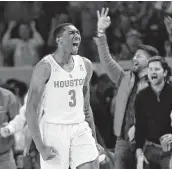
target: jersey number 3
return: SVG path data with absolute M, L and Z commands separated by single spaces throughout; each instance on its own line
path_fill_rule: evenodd
M 69 103 L 70 108 L 71 107 L 75 107 L 76 105 L 76 94 L 75 90 L 71 90 L 70 89 L 69 94 L 71 97 L 70 96 L 71 101 Z

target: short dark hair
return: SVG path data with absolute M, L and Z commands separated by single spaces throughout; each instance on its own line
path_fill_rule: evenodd
M 139 45 L 138 50 L 141 49 L 139 50 L 143 50 L 147 52 L 150 56 L 151 57 L 159 55 L 159 51 L 154 47 L 149 45 Z
M 151 62 L 154 62 L 158 61 L 162 64 L 167 63 L 165 60 L 165 58 L 160 56 L 156 56 L 149 58 L 148 62 L 148 66 Z
M 21 22 L 20 24 L 19 22 L 19 26 L 24 25 L 28 26 L 30 29 L 30 27 L 29 23 L 25 22 Z
M 58 38 L 63 32 L 64 31 L 66 26 L 72 25 L 74 24 L 68 23 L 64 23 L 60 24 L 54 29 L 53 33 L 54 41 L 58 35 Z
M 30 23 L 26 21 L 21 21 L 18 23 L 18 27 L 22 26 L 23 25 L 27 26 L 30 30 Z
M 159 62 L 160 62 L 165 72 L 166 70 L 167 72 L 167 77 L 166 78 L 168 81 L 171 75 L 171 69 L 164 57 L 158 56 L 153 56 L 155 57 L 151 57 L 148 62 L 148 67 L 150 63 L 158 61 Z

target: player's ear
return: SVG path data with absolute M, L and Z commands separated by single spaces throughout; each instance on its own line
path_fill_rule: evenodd
M 56 44 L 60 45 L 61 43 L 62 45 L 62 38 L 60 37 L 56 37 Z
M 57 45 L 59 41 L 59 37 L 56 37 L 55 42 L 56 40 Z

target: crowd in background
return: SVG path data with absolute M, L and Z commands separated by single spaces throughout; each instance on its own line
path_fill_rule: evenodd
M 155 9 L 155 2 L 83 2 L 85 1 L 69 2 L 17 2 L 0 2 L 0 66 L 34 66 L 42 57 L 51 52 L 56 48 L 52 34 L 52 32 L 57 25 L 64 22 L 71 22 L 81 31 L 82 40 L 79 53 L 94 62 L 99 60 L 96 45 L 93 37 L 96 37 L 96 31 L 97 17 L 96 10 L 98 10 L 105 6 L 110 7 L 110 15 L 112 22 L 107 34 L 109 45 L 112 56 L 118 60 L 127 60 L 132 58 L 138 46 L 143 43 L 155 46 L 159 51 L 161 56 L 168 57 L 172 56 L 171 47 L 163 21 L 163 14 Z M 116 139 L 113 133 L 113 109 L 111 106 L 111 100 L 116 94 L 115 87 L 106 74 L 98 76 L 94 71 L 91 83 L 91 106 L 93 110 L 98 136 L 99 142 L 106 148 L 113 151 Z M 21 145 L 23 139 L 22 130 L 20 133 L 16 133 L 15 137 L 16 143 L 14 147 L 15 158 L 18 168 L 39 169 L 38 154 L 33 143 L 28 159 L 26 157 L 23 161 L 23 149 Z M 14 79 L 11 79 L 1 86 L 12 91 L 17 97 L 22 105 L 28 86 L 24 83 Z
M 0 63 L 3 66 L 22 66 L 26 65 L 33 66 L 46 54 L 54 51 L 55 47 L 54 41 L 52 36 L 52 32 L 57 25 L 64 22 L 72 22 L 80 31 L 82 36 L 82 40 L 80 48 L 80 54 L 88 58 L 92 61 L 99 61 L 97 50 L 93 37 L 96 37 L 96 27 L 97 18 L 96 10 L 98 10 L 105 6 L 110 8 L 110 14 L 112 22 L 107 34 L 111 53 L 116 59 L 124 60 L 132 58 L 133 54 L 141 43 L 148 44 L 156 47 L 162 56 L 171 56 L 171 46 L 169 42 L 167 33 L 163 22 L 164 14 L 155 8 L 157 2 L 103 2 L 105 1 L 97 2 L 71 1 L 69 2 L 0 2 L 1 13 L 0 18 L 0 34 L 1 38 Z

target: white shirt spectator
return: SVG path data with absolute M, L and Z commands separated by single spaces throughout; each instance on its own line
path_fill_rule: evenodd
M 11 134 L 22 130 L 26 124 L 26 119 L 25 115 L 26 111 L 26 105 L 27 101 L 28 93 L 27 93 L 24 99 L 24 103 L 22 107 L 21 106 L 20 111 L 18 115 L 16 115 L 16 117 L 11 121 L 9 123 L 6 127 L 8 127 L 8 130 L 9 128 Z
M 25 96 L 24 103 L 20 110 L 19 114 L 15 116 L 15 118 L 7 124 L 4 128 L 5 128 L 9 131 L 2 136 L 5 137 L 6 137 L 13 134 L 15 135 L 15 143 L 16 141 L 15 148 L 17 150 L 24 150 L 24 156 L 27 153 L 31 144 L 32 138 L 28 129 L 28 127 L 26 121 L 26 110 L 27 102 L 28 92 Z M 40 113 L 38 114 L 39 118 L 39 119 L 41 122 L 42 110 L 40 106 L 39 111 Z M 1 131 L 2 133 L 2 128 Z
M 40 60 L 39 55 L 39 48 L 43 46 L 44 45 L 44 41 L 40 34 L 37 31 L 35 27 L 35 23 L 33 21 L 30 26 L 30 27 L 33 33 L 33 35 L 30 39 L 30 36 L 29 38 L 30 32 L 28 25 L 24 24 L 21 24 L 19 28 L 19 33 L 21 37 L 22 38 L 15 38 L 11 39 L 11 32 L 14 27 L 17 24 L 13 21 L 9 23 L 9 26 L 7 31 L 4 35 L 2 41 L 3 46 L 4 48 L 14 52 L 13 58 L 14 64 L 14 66 L 24 66 L 26 65 L 33 66 Z

